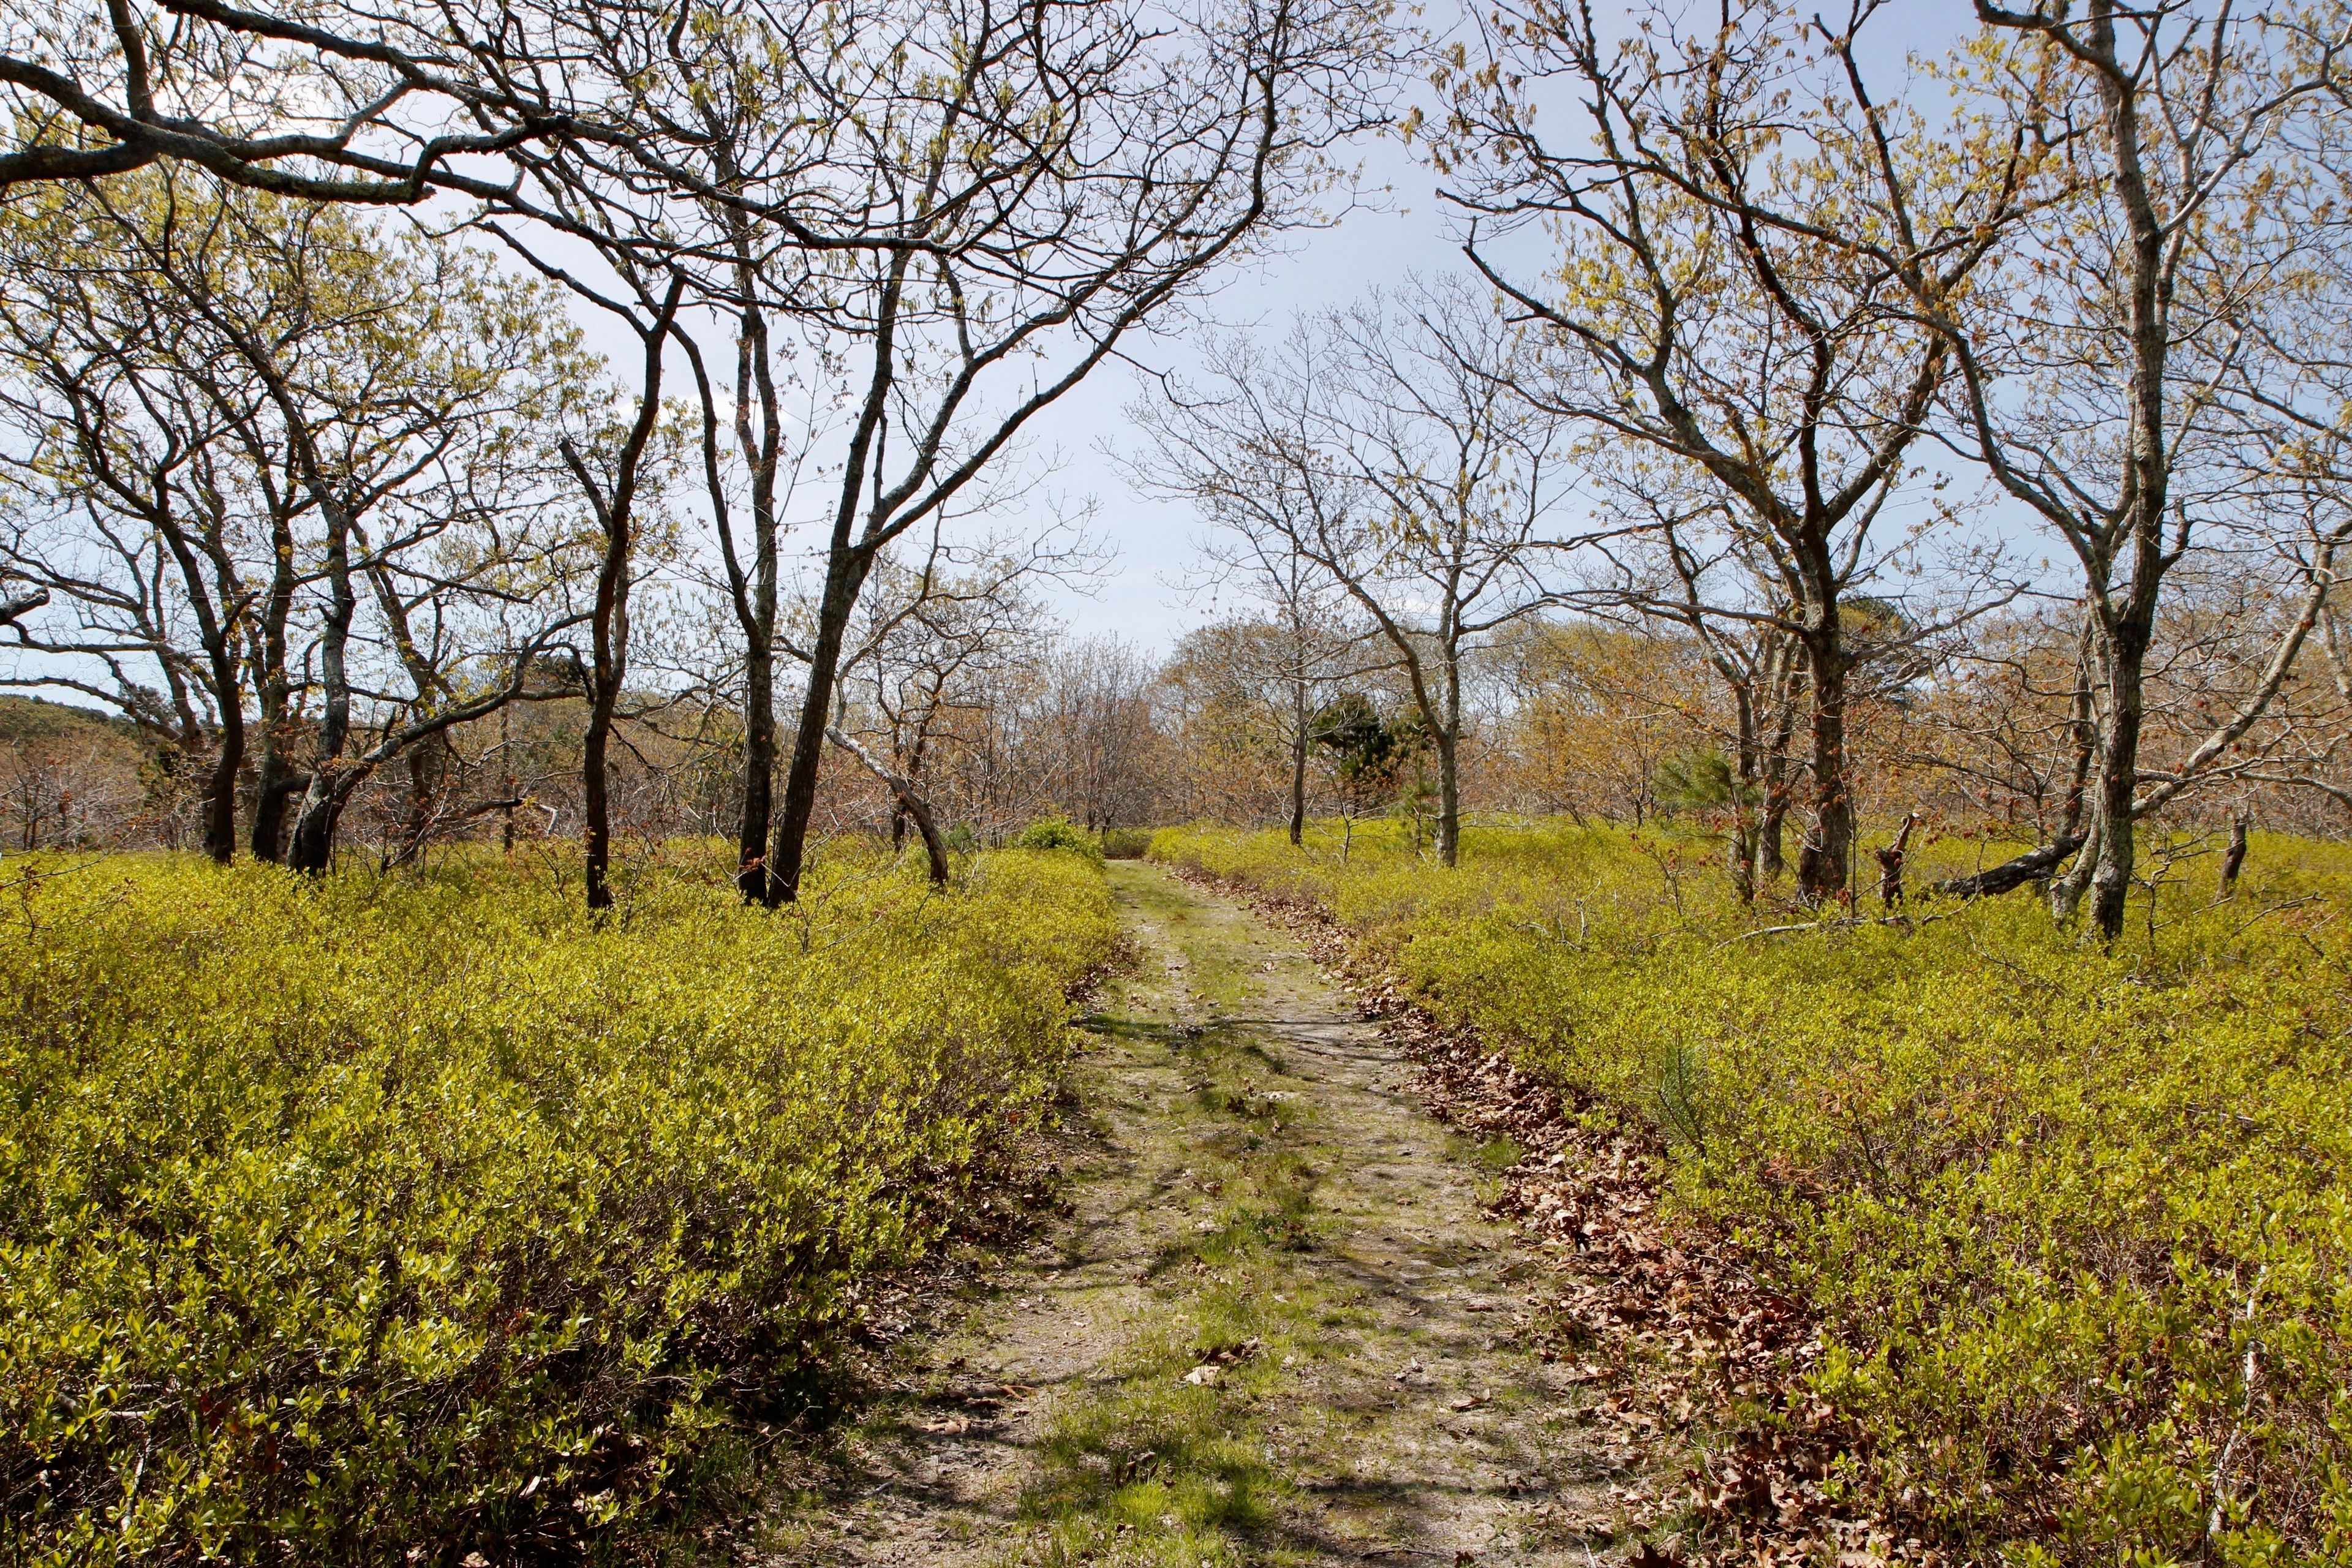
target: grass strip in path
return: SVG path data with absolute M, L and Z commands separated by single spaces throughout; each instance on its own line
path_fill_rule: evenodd
M 1620 1509 L 1624 1458 L 1599 1438 L 1586 1389 L 1539 1347 L 1543 1265 L 1482 1215 L 1516 1149 L 1451 1133 L 1421 1114 L 1394 1052 L 1320 976 L 1295 940 L 1147 865 L 1110 868 L 1138 964 L 1103 994 L 1078 1075 L 1079 1108 L 1062 1135 L 1072 1216 L 1000 1269 L 956 1330 L 907 1354 L 899 1390 L 834 1438 L 832 1482 L 767 1520 L 766 1559 L 800 1563 L 1226 1568 L 1374 1563 L 1590 1564 L 1632 1550 Z

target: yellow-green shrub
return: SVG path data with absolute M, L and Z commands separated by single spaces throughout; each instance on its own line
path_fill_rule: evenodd
M 2028 895 L 1963 905 L 1915 900 L 1913 926 L 1822 921 L 1820 929 L 1744 934 L 1807 917 L 1737 907 L 1700 846 L 1549 826 L 1470 834 L 1462 870 L 1449 874 L 1358 829 L 1346 864 L 1328 834 L 1299 854 L 1276 835 L 1163 832 L 1154 855 L 1324 900 L 1388 957 L 1433 1005 L 1554 1078 L 1591 1087 L 1653 1124 L 1671 1148 L 1672 1200 L 1737 1232 L 1772 1285 L 1808 1302 L 1824 1327 L 1813 1385 L 1860 1435 L 1837 1479 L 1844 1492 L 1968 1554 L 2091 1563 L 2346 1561 L 2352 1556 L 2352 860 L 2343 847 L 2262 839 L 2234 902 L 2185 881 L 2135 907 L 2131 931 L 2111 953 L 2084 947 Z M 1946 844 L 1919 858 L 1948 865 L 1974 849 Z
M 9 1561 L 257 1559 L 351 1563 L 545 1548 L 602 1536 L 662 1505 L 720 1427 L 803 1369 L 864 1273 L 915 1257 L 951 1221 L 980 1161 L 1048 1094 L 1066 1049 L 1066 986 L 1107 956 L 1115 934 L 1100 878 L 1072 857 L 1006 853 L 979 860 L 965 887 L 940 897 L 887 867 L 848 868 L 779 914 L 740 909 L 719 860 L 637 875 L 618 919 L 593 923 L 552 879 L 473 862 L 420 879 L 349 876 L 307 883 L 265 867 L 223 870 L 181 858 L 14 863 L 0 937 L 0 1478 Z

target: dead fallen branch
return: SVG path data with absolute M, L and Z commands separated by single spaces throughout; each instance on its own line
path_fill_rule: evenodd
M 2057 868 L 2082 847 L 2085 837 L 2078 833 L 2067 835 L 2055 841 L 1996 866 L 1970 875 L 1942 879 L 1931 885 L 1936 893 L 1965 899 L 2002 894 L 2027 884 L 2046 879 Z

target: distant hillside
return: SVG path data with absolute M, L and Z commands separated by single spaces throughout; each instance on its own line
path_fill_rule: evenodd
M 47 847 L 127 847 L 153 842 L 175 842 L 178 826 L 169 798 L 157 798 L 144 772 L 151 750 L 131 722 L 88 709 L 31 696 L 0 695 L 0 844 L 12 853 Z
M 82 707 L 31 696 L 0 694 L 0 744 L 37 740 L 110 733 L 126 739 L 135 739 L 136 728 L 128 720 Z

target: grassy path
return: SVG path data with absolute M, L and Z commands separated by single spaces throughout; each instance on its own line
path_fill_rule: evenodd
M 1178 1568 L 1374 1563 L 1590 1564 L 1609 1555 L 1606 1454 L 1581 1419 L 1581 1393 L 1521 1337 L 1538 1301 L 1541 1269 L 1479 1212 L 1510 1147 L 1483 1147 L 1431 1121 L 1402 1086 L 1407 1070 L 1288 937 L 1146 865 L 1114 864 L 1112 884 L 1141 961 L 1104 995 L 1078 1078 L 1081 1105 L 1061 1151 L 1076 1212 L 997 1274 L 950 1334 L 908 1352 L 901 1391 L 836 1440 L 837 1483 L 770 1521 L 768 1562 L 884 1565 L 1116 1564 Z

